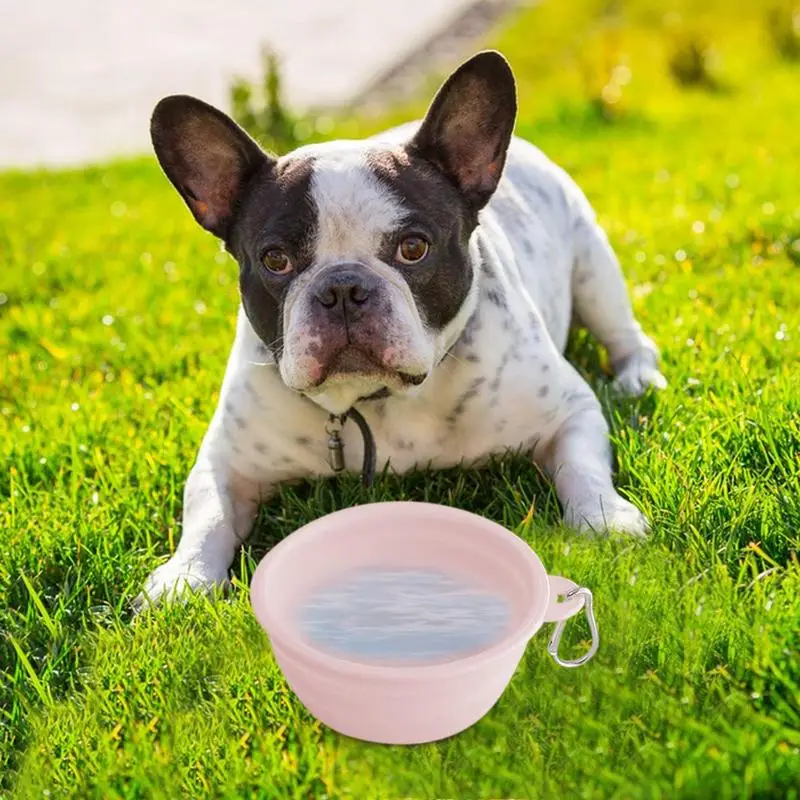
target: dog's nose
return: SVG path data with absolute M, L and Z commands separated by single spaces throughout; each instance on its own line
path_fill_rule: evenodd
M 314 290 L 314 295 L 317 301 L 325 308 L 331 310 L 343 310 L 350 306 L 355 307 L 360 307 L 365 305 L 373 295 L 376 284 L 375 280 L 366 272 L 348 269 L 334 271 L 323 277 Z

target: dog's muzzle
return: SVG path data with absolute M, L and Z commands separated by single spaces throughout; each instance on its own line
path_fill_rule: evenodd
M 308 288 L 310 322 L 320 343 L 314 354 L 322 367 L 320 383 L 334 375 L 372 375 L 393 372 L 392 351 L 388 336 L 390 305 L 380 278 L 365 265 L 354 261 L 325 268 Z
M 285 334 L 284 360 L 281 367 L 285 383 L 295 390 L 312 394 L 336 392 L 353 394 L 353 399 L 400 391 L 423 382 L 431 367 L 424 331 L 415 308 L 407 306 L 414 301 L 401 282 L 364 263 L 350 261 L 323 265 L 309 275 L 310 280 L 293 301 Z

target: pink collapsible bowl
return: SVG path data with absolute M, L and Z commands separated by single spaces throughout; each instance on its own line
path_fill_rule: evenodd
M 391 502 L 362 505 L 337 512 L 308 524 L 275 546 L 258 565 L 251 583 L 251 601 L 257 619 L 267 633 L 276 660 L 289 686 L 311 714 L 335 731 L 363 740 L 391 744 L 423 743 L 448 737 L 473 725 L 495 705 L 515 672 L 528 642 L 545 621 L 558 623 L 547 650 L 561 666 L 581 666 L 595 654 L 598 642 L 590 591 L 558 576 L 548 576 L 538 556 L 524 541 L 496 523 L 459 509 L 425 503 Z M 320 650 L 304 637 L 299 621 L 299 607 L 317 589 L 356 569 L 366 568 L 393 569 L 440 569 L 506 599 L 511 614 L 503 636 L 479 652 L 444 662 L 394 665 L 343 658 Z M 584 608 L 592 631 L 591 649 L 577 661 L 563 661 L 558 654 L 558 644 L 565 620 Z

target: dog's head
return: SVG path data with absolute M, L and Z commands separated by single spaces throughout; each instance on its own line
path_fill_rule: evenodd
M 460 66 L 441 87 L 421 124 L 400 144 L 381 144 L 377 140 L 341 141 L 303 147 L 279 159 L 268 155 L 225 114 L 187 95 L 164 98 L 155 108 L 150 127 L 158 161 L 202 227 L 219 237 L 239 263 L 242 304 L 253 328 L 272 353 L 287 386 L 310 397 L 331 413 L 343 413 L 361 398 L 402 392 L 422 383 L 459 337 L 476 303 L 476 279 L 468 246 L 482 207 L 489 201 L 500 179 L 516 115 L 516 95 L 513 75 L 507 61 L 496 52 L 482 52 Z

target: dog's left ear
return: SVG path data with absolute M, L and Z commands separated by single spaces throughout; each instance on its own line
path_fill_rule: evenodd
M 437 93 L 419 129 L 408 146 L 409 151 L 429 161 L 448 177 L 463 194 L 472 208 L 477 211 L 488 202 L 496 188 L 502 173 L 517 114 L 516 85 L 510 65 L 502 55 L 495 51 L 485 51 L 477 54 L 460 66 L 445 82 Z
M 244 188 L 250 177 L 271 159 L 246 132 L 224 113 L 202 101 L 185 95 L 174 95 L 162 99 L 155 108 L 151 120 L 151 136 L 155 152 L 164 171 L 191 210 L 200 225 L 220 238 L 225 239 Z

